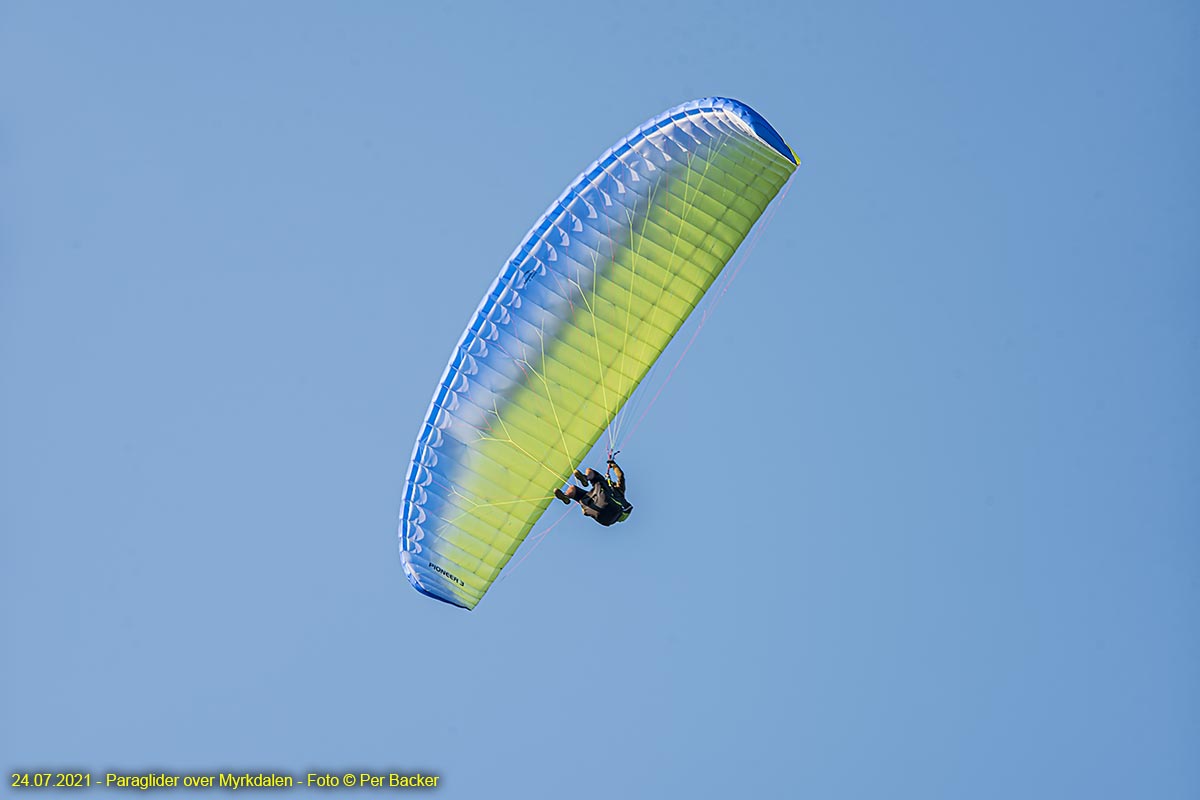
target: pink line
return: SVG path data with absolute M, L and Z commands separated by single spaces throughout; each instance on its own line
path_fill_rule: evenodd
M 503 574 L 496 583 L 504 581 L 516 571 L 521 565 L 544 540 L 548 534 L 564 520 L 571 510 L 567 508 L 558 519 L 543 531 L 533 538 L 533 544 L 515 564 L 505 570 Z
M 687 343 L 683 351 L 629 433 L 618 444 L 624 447 L 648 414 L 686 356 L 694 342 L 721 300 L 729 289 L 756 246 L 763 232 L 769 225 L 790 188 L 791 181 L 787 181 L 776 203 L 772 204 L 769 214 L 757 228 L 749 246 L 742 255 L 732 273 L 707 309 L 703 313 L 699 324 Z

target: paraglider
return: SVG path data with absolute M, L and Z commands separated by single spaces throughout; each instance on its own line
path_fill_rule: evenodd
M 573 501 L 578 502 L 585 516 L 592 518 L 599 524 L 606 527 L 627 520 L 634 508 L 625 498 L 626 482 L 623 472 L 611 456 L 607 461 L 607 472 L 603 475 L 590 467 L 584 472 L 575 469 L 574 478 L 584 486 L 569 485 L 566 491 L 556 488 L 553 493 L 557 499 L 568 505 Z
M 585 513 L 605 525 L 629 516 L 624 477 L 608 452 L 615 479 L 575 468 L 613 424 L 635 390 L 799 164 L 794 152 L 762 116 L 741 102 L 704 97 L 655 116 L 619 141 L 566 189 L 519 244 L 490 287 L 451 354 L 415 443 L 405 485 L 399 531 L 403 572 L 420 593 L 468 609 L 474 608 L 553 500 L 579 502 Z M 563 489 L 575 475 L 584 485 Z

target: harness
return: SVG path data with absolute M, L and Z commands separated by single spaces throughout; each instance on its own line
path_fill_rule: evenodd
M 631 514 L 633 507 L 625 498 L 623 489 L 618 489 L 612 484 L 611 473 L 614 462 L 613 460 L 620 451 L 618 450 L 614 452 L 610 449 L 608 455 L 608 468 L 606 472 L 605 480 L 608 486 L 610 499 L 616 501 L 620 508 L 621 513 L 613 524 L 625 521 Z
M 629 517 L 633 509 L 633 505 L 626 500 L 623 491 L 617 489 L 610 481 L 609 484 L 609 498 L 614 504 L 618 506 L 621 512 L 615 522 L 621 522 Z

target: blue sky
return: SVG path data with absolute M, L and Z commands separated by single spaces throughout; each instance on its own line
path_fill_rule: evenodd
M 715 3 L 508 4 L 411 7 L 400 3 L 7 3 L 0 4 L 0 600 L 0 767 L 144 771 L 420 769 L 443 776 L 439 797 L 1194 797 L 1200 793 L 1200 375 L 1200 185 L 1196 8 L 1187 3 L 867 4 Z M 736 96 L 764 114 L 804 160 L 788 194 L 739 277 L 623 455 L 637 516 L 611 531 L 569 517 L 471 614 L 417 596 L 399 569 L 395 524 L 410 447 L 450 348 L 504 258 L 562 188 L 620 135 L 669 106 L 704 95 Z

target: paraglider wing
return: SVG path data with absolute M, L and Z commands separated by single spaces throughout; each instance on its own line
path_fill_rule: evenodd
M 777 132 L 756 112 L 734 99 L 706 98 L 681 105 L 649 120 L 615 145 L 569 186 L 527 235 L 500 271 L 455 347 L 415 443 L 404 491 L 399 533 L 402 565 L 413 586 L 426 595 L 470 610 L 480 600 L 576 467 L 604 432 L 799 163 Z

